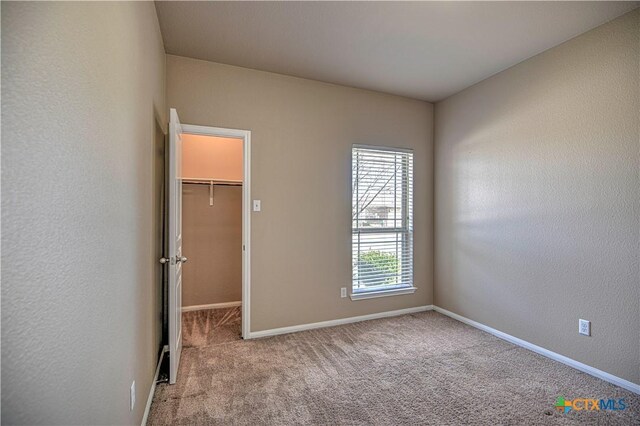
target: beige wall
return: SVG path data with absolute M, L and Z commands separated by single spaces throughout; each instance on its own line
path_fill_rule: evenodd
M 182 171 L 183 177 L 190 178 L 209 178 L 223 180 L 243 181 L 243 166 L 242 139 L 216 137 L 197 135 L 184 134 L 182 140 Z
M 2 331 L 2 424 L 140 424 L 155 370 L 160 343 L 158 207 L 161 170 L 162 132 L 165 123 L 164 82 L 164 52 L 153 3 L 2 3 L 2 254 Z M 134 411 L 129 411 L 129 386 L 136 380 L 137 402 Z
M 205 185 L 183 184 L 183 253 L 190 259 L 183 267 L 183 306 L 188 306 L 241 301 L 242 297 L 242 187 L 215 185 L 214 190 L 214 205 L 209 205 L 209 187 Z
M 435 301 L 438 306 L 636 383 L 640 383 L 640 277 L 638 259 L 640 248 L 639 107 L 639 15 L 637 10 L 496 75 L 436 105 L 436 272 Z M 592 338 L 578 335 L 578 318 L 592 320 Z
M 262 199 L 262 212 L 252 214 L 251 247 L 252 251 L 251 330 L 255 331 L 432 304 L 432 105 L 404 98 L 264 72 L 167 55 L 167 105 L 176 108 L 183 123 L 252 130 L 252 178 L 251 189 L 252 199 Z M 418 290 L 415 294 L 358 301 L 340 298 L 340 288 L 351 285 L 351 209 L 350 176 L 351 147 L 354 142 L 412 148 L 415 153 L 415 280 Z

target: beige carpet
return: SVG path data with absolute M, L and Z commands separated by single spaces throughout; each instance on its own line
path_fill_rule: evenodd
M 182 316 L 183 347 L 200 347 L 241 340 L 241 307 L 233 307 L 231 308 L 215 309 L 185 312 Z
M 151 409 L 149 425 L 288 425 L 305 424 L 328 425 L 453 425 L 474 424 L 523 425 L 566 424 L 577 425 L 640 424 L 640 397 L 622 389 L 434 312 L 421 313 L 249 341 L 237 341 L 184 349 L 177 385 L 158 385 Z M 565 414 L 557 411 L 553 405 L 558 395 L 567 398 L 624 398 L 628 409 L 621 411 L 573 411 Z

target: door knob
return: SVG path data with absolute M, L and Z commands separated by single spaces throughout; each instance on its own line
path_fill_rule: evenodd
M 159 262 L 162 264 L 168 263 L 171 260 L 168 258 L 163 257 L 159 259 Z
M 188 257 L 181 256 L 177 258 L 180 262 L 185 263 L 186 263 L 188 259 L 186 258 Z

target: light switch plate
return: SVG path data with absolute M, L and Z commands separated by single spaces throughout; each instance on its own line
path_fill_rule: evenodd
M 346 287 L 342 287 L 341 290 L 341 298 L 346 298 L 347 296 L 347 289 Z
M 261 210 L 261 200 L 253 200 L 253 211 L 256 212 L 260 212 Z

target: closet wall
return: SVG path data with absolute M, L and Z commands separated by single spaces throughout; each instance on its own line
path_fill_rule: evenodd
M 189 260 L 183 267 L 183 306 L 203 305 L 241 301 L 242 261 L 242 186 L 232 186 L 214 185 L 213 196 L 213 205 L 210 205 L 210 186 L 201 184 L 183 184 L 183 251 Z M 237 139 L 218 138 L 189 135 L 183 135 L 183 177 L 188 178 L 211 178 L 219 180 L 242 181 L 242 141 Z
M 184 134 L 183 139 L 183 177 L 188 178 L 208 178 L 213 177 L 217 179 L 242 181 L 243 177 L 243 170 L 242 163 L 243 159 L 242 146 L 242 139 L 226 138 Z

